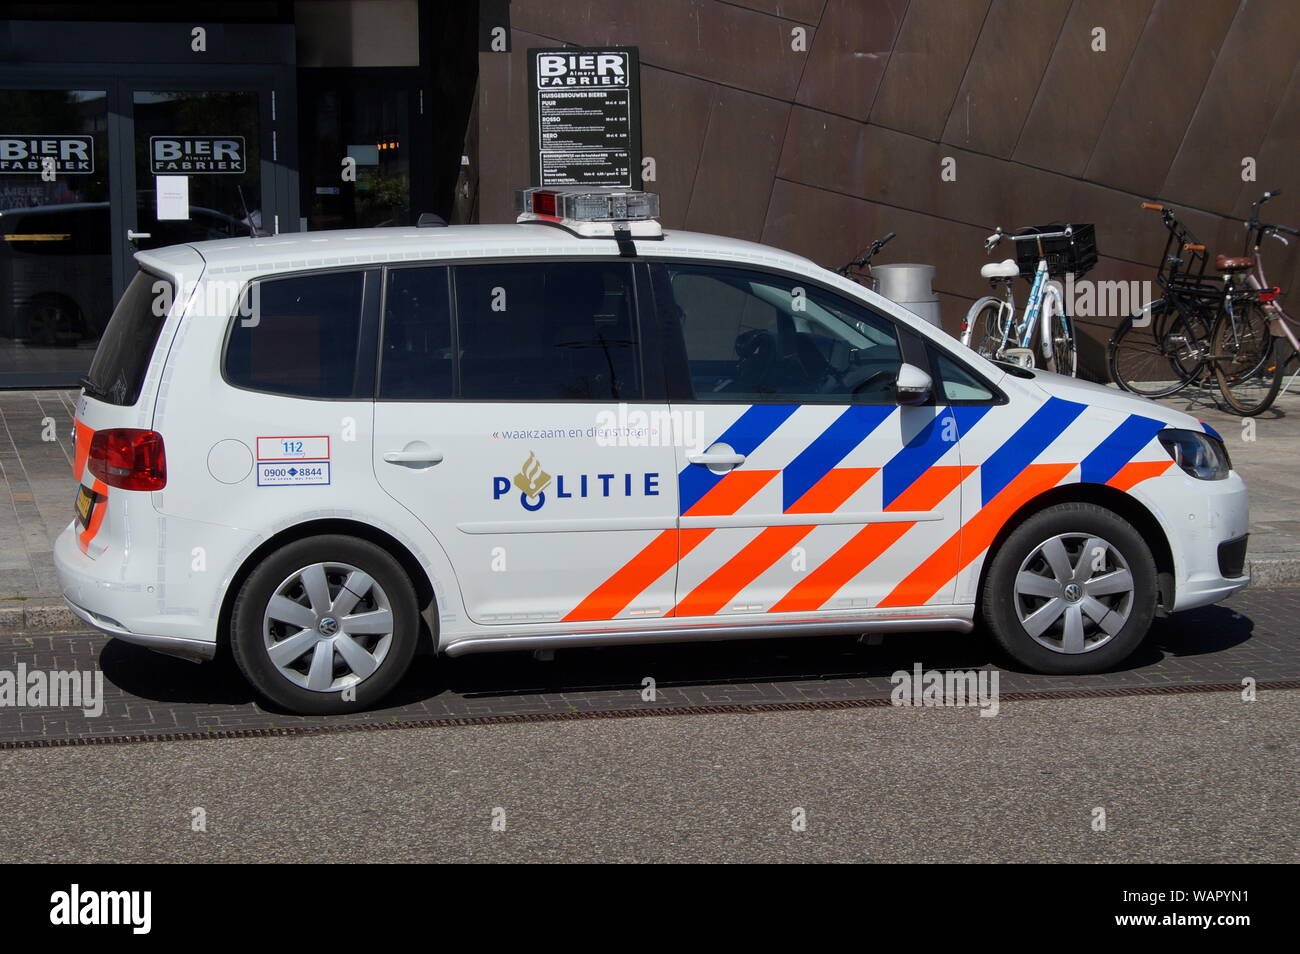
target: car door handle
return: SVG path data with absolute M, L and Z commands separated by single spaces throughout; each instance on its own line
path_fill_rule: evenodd
M 416 451 L 393 451 L 387 452 L 382 456 L 385 462 L 397 464 L 414 463 L 434 464 L 439 463 L 443 460 L 443 455 L 440 451 L 426 450 L 418 450 Z
M 134 241 L 139 239 L 152 238 L 151 233 L 145 232 L 134 232 L 133 230 L 127 229 L 126 236 L 128 241 Z
M 689 463 L 713 467 L 720 466 L 737 466 L 744 463 L 746 459 L 745 455 L 737 453 L 704 453 L 686 455 Z

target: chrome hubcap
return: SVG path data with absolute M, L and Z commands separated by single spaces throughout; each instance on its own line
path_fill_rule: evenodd
M 282 676 L 302 688 L 322 692 L 340 691 L 361 683 L 379 668 L 391 647 L 394 627 L 391 605 L 383 589 L 365 572 L 347 563 L 316 563 L 291 574 L 277 587 L 264 614 L 263 630 L 265 651 Z
M 1108 643 L 1126 624 L 1134 604 L 1134 584 L 1131 572 L 1121 553 L 1105 539 L 1082 533 L 1068 533 L 1053 537 L 1035 548 L 1021 565 L 1016 577 L 1014 598 L 1018 617 L 1027 634 L 1042 646 L 1059 653 L 1078 654 L 1093 651 Z

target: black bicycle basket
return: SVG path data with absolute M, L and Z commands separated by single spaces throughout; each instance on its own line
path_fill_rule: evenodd
M 1089 223 L 1068 225 L 1059 223 L 1023 228 L 1016 235 L 1063 232 L 1068 226 L 1072 231 L 1071 236 L 1042 240 L 1042 247 L 1050 277 L 1060 277 L 1072 272 L 1078 279 L 1096 265 L 1098 259 L 1094 225 Z M 1015 246 L 1020 275 L 1031 279 L 1035 274 L 1040 256 L 1037 241 L 1016 241 Z

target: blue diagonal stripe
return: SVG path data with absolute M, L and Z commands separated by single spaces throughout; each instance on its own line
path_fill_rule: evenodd
M 882 505 L 887 507 L 895 500 L 952 447 L 955 440 L 964 436 L 989 410 L 989 404 L 944 408 L 929 422 L 892 458 L 884 465 L 882 476 Z
M 895 411 L 894 405 L 856 405 L 848 407 L 783 470 L 783 509 L 786 511 L 866 438 L 873 431 Z
M 980 472 L 982 505 L 986 505 L 1052 443 L 1085 409 L 1085 405 L 1052 397 L 985 461 Z
M 1163 422 L 1132 413 L 1081 462 L 1080 480 L 1084 482 L 1106 483 L 1140 451 L 1144 448 L 1157 433 L 1166 426 Z
M 749 455 L 760 445 L 786 420 L 797 410 L 798 405 L 754 405 L 749 408 L 721 435 L 709 444 L 725 443 L 730 446 L 739 454 Z M 683 515 L 726 475 L 715 474 L 705 466 L 689 464 L 679 473 L 679 508 Z

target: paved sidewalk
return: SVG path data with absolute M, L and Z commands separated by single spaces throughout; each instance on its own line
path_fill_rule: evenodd
M 53 539 L 70 522 L 75 488 L 71 474 L 72 442 L 70 436 L 76 391 L 0 391 L 0 632 L 76 630 L 82 626 L 62 608 L 51 560 Z M 1300 582 L 1300 465 L 1296 457 L 1300 444 L 1300 392 L 1283 395 L 1273 409 L 1250 423 L 1216 408 L 1212 392 L 1184 392 L 1166 402 L 1208 422 L 1225 437 L 1235 468 L 1246 478 L 1251 494 L 1250 564 L 1257 586 Z
M 73 445 L 71 430 L 77 392 L 57 390 L 23 391 L 0 391 L 0 597 L 0 601 L 11 601 L 16 597 L 57 596 L 59 591 L 52 563 L 52 543 L 72 518 L 75 487 L 71 472 Z

